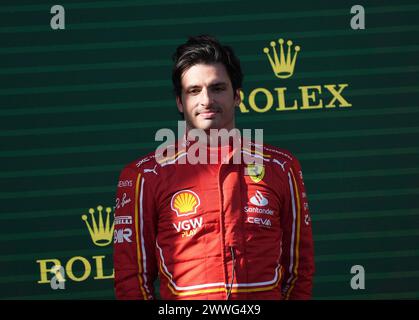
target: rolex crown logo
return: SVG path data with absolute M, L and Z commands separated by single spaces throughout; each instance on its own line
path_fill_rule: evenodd
M 82 220 L 84 220 L 91 236 L 92 240 L 96 246 L 107 246 L 112 242 L 114 229 L 114 223 L 110 224 L 110 214 L 113 208 L 108 207 L 105 209 L 107 214 L 106 219 L 105 226 L 104 221 L 102 213 L 103 209 L 102 205 L 97 207 L 98 215 L 98 219 L 99 217 L 98 224 L 95 215 L 95 210 L 92 208 L 88 209 L 91 216 L 91 224 L 89 223 L 87 215 L 82 215 Z
M 291 48 L 294 43 L 290 40 L 287 41 L 287 46 L 288 46 L 286 55 L 285 57 L 284 43 L 284 39 L 280 38 L 278 42 L 280 46 L 280 54 L 279 58 L 276 48 L 276 44 L 273 40 L 270 44 L 272 48 L 272 55 L 269 48 L 265 47 L 263 51 L 267 56 L 273 70 L 277 78 L 285 79 L 290 77 L 293 75 L 296 61 L 297 55 L 300 50 L 300 46 L 295 46 L 293 56 L 291 53 Z

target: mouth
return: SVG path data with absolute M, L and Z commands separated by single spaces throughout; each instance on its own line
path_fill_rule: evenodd
M 211 119 L 215 117 L 217 113 L 218 112 L 210 111 L 208 112 L 199 113 L 199 116 L 204 118 L 207 119 Z
M 205 119 L 211 119 L 215 118 L 218 113 L 220 113 L 219 111 L 215 110 L 205 110 L 201 112 L 198 112 L 197 115 L 198 116 Z

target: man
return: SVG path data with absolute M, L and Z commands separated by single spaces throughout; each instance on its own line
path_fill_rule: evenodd
M 235 129 L 234 110 L 240 103 L 240 90 L 243 78 L 239 62 L 231 49 L 210 36 L 197 36 L 176 49 L 172 77 L 178 110 L 182 113 L 186 122 L 186 134 L 171 156 L 165 157 L 154 152 L 127 165 L 122 171 L 118 185 L 115 213 L 115 234 L 114 257 L 116 297 L 120 299 L 155 299 L 153 282 L 159 275 L 161 299 L 310 299 L 314 267 L 312 235 L 307 200 L 300 165 L 297 159 L 288 151 L 266 145 L 254 155 L 264 164 L 232 163 L 233 155 L 245 155 L 254 143 L 241 138 L 239 148 L 229 141 L 216 148 L 209 146 L 215 140 L 209 136 L 211 129 Z M 210 156 L 228 154 L 216 163 L 190 163 L 183 161 L 189 156 L 188 151 L 199 142 L 189 140 L 188 135 L 194 129 L 199 129 L 207 135 L 210 143 L 204 147 Z

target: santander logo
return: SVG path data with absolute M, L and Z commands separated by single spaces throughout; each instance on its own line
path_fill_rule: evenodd
M 261 192 L 257 190 L 255 195 L 254 196 L 250 198 L 250 202 L 253 204 L 257 206 L 266 206 L 268 204 L 268 200 L 265 198 Z

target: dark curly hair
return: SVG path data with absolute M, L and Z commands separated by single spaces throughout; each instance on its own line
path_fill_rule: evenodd
M 172 79 L 175 96 L 180 98 L 182 89 L 181 82 L 182 74 L 191 67 L 200 63 L 207 64 L 218 63 L 222 63 L 225 67 L 231 81 L 234 93 L 237 89 L 242 88 L 243 76 L 239 60 L 234 53 L 233 49 L 229 46 L 221 45 L 217 39 L 208 35 L 200 35 L 198 36 L 189 37 L 188 41 L 178 47 L 172 57 L 174 62 L 172 73 Z

